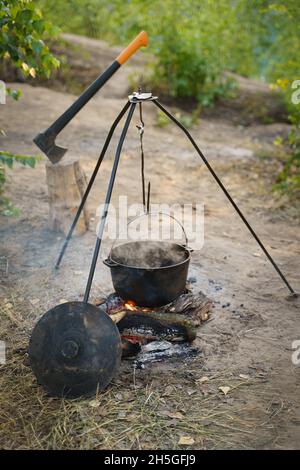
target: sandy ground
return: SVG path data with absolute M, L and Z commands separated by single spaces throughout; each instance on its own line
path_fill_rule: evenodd
M 250 235 L 180 130 L 170 125 L 164 128 L 156 127 L 156 109 L 149 103 L 144 106 L 145 131 L 146 177 L 151 179 L 153 203 L 205 203 L 205 242 L 202 250 L 194 252 L 189 275 L 197 278 L 194 289 L 200 289 L 216 302 L 211 320 L 200 328 L 196 342 L 201 352 L 199 356 L 187 363 L 148 366 L 147 371 L 137 371 L 136 380 L 162 394 L 168 381 L 180 392 L 184 415 L 192 419 L 202 413 L 199 398 L 214 395 L 210 410 L 218 409 L 228 419 L 213 439 L 216 422 L 206 422 L 204 427 L 212 435 L 208 441 L 197 427 L 188 433 L 195 441 L 189 448 L 300 448 L 300 368 L 292 363 L 292 342 L 300 339 L 299 316 L 300 300 L 287 301 L 287 290 Z M 22 212 L 18 218 L 1 218 L 1 238 L 0 255 L 9 258 L 9 276 L 1 280 L 3 320 L 7 312 L 6 305 L 16 298 L 23 298 L 24 308 L 23 316 L 30 319 L 23 328 L 18 322 L 2 334 L 7 343 L 8 364 L 0 369 L 5 385 L 5 369 L 13 359 L 15 339 L 22 332 L 25 343 L 36 320 L 48 309 L 54 306 L 62 299 L 79 299 L 83 294 L 95 240 L 94 228 L 72 241 L 59 272 L 54 272 L 54 263 L 63 240 L 63 236 L 48 229 L 48 209 L 44 159 L 34 170 L 16 166 L 13 172 L 8 172 L 7 193 Z M 296 291 L 300 291 L 299 271 L 300 251 L 300 230 L 290 212 L 279 209 L 270 192 L 271 183 L 266 166 L 256 155 L 259 150 L 268 149 L 277 133 L 286 133 L 288 126 L 283 124 L 240 126 L 225 117 L 202 118 L 190 131 L 279 264 Z M 7 135 L 2 144 L 4 149 L 24 153 L 37 153 L 31 139 L 41 130 L 46 128 L 73 100 L 74 96 L 39 87 L 15 84 L 23 93 L 22 100 L 1 107 L 0 126 L 5 128 Z M 66 159 L 79 159 L 86 173 L 90 175 L 110 125 L 126 100 L 125 89 L 122 99 L 117 74 L 111 81 L 110 89 L 103 89 L 62 133 L 57 141 L 69 148 Z M 141 201 L 139 146 L 137 131 L 138 115 L 136 114 L 126 140 L 112 200 L 116 203 L 118 195 L 128 194 L 129 203 Z M 184 418 L 172 428 L 172 436 L 161 437 L 158 444 L 147 429 L 137 440 L 132 436 L 130 443 L 113 443 L 117 447 L 148 448 L 152 445 L 157 448 L 175 448 L 184 427 Z M 89 202 L 94 218 L 97 205 L 104 199 L 116 141 L 115 137 L 100 171 Z M 91 299 L 112 291 L 109 271 L 99 259 Z M 129 365 L 124 365 L 118 383 L 111 386 L 112 394 L 116 388 L 126 395 L 132 384 L 133 376 Z M 7 413 L 1 417 L 2 429 L 0 447 L 23 447 L 5 431 L 9 417 Z M 101 255 L 103 260 L 111 243 L 106 240 Z M 232 389 L 225 397 L 218 386 L 228 386 Z M 208 381 L 199 386 L 197 379 L 207 376 Z M 97 448 L 103 444 L 92 442 L 85 446 Z M 47 447 L 45 443 L 39 445 L 33 442 L 31 447 Z M 121 418 L 116 417 L 114 426 L 118 427 Z M 171 405 L 177 407 L 175 398 Z M 55 448 L 62 447 L 58 441 Z

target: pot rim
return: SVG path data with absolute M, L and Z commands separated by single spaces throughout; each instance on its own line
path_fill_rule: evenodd
M 178 263 L 166 266 L 157 267 L 149 268 L 138 266 L 132 266 L 120 263 L 112 258 L 111 255 L 112 249 L 108 257 L 109 261 L 111 261 L 112 265 L 108 267 L 112 268 L 116 266 L 121 266 L 126 268 L 142 270 L 147 271 L 155 271 L 160 270 L 167 269 L 179 266 L 189 261 L 190 261 L 191 255 L 191 250 L 187 246 L 175 243 L 169 242 L 161 242 L 164 243 L 170 243 L 184 249 L 185 252 L 188 256 L 182 261 Z M 129 243 L 135 243 L 133 242 L 126 242 Z M 143 241 L 147 242 L 147 239 Z M 123 245 L 118 245 L 121 246 Z

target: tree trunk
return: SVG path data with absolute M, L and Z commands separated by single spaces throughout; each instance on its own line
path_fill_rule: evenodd
M 47 162 L 46 167 L 46 176 L 48 189 L 49 205 L 49 222 L 51 229 L 58 232 L 62 232 L 66 235 L 74 218 L 87 185 L 86 177 L 80 165 L 79 161 L 68 163 L 59 163 L 54 165 Z M 89 218 L 87 207 L 85 206 L 79 218 L 74 232 L 79 236 L 88 230 Z

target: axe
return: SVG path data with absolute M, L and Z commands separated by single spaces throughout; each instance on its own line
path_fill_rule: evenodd
M 62 130 L 95 94 L 111 77 L 140 47 L 148 45 L 148 37 L 146 32 L 142 31 L 137 36 L 119 55 L 111 64 L 76 100 L 56 121 L 52 123 L 48 129 L 43 132 L 38 134 L 33 140 L 38 147 L 43 151 L 53 164 L 58 163 L 68 149 L 56 145 L 55 140 L 57 136 Z

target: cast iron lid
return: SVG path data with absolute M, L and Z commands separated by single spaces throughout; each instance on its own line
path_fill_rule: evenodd
M 103 309 L 84 302 L 68 302 L 57 306 L 46 312 L 36 325 L 31 336 L 29 350 L 30 363 L 39 383 L 45 387 L 50 394 L 60 396 L 64 395 L 72 397 L 93 394 L 99 389 L 104 389 L 109 383 L 117 371 L 121 358 L 121 341 L 118 329 L 109 316 Z

